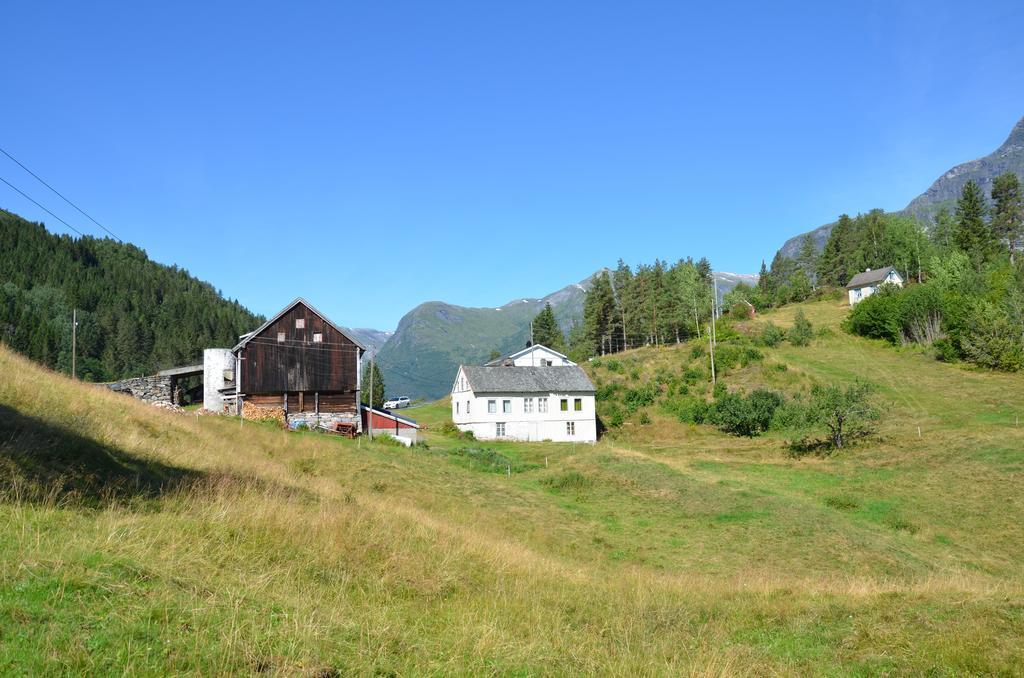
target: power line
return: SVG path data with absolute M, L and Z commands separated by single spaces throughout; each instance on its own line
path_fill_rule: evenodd
M 0 180 L 21 195 L 62 223 L 76 233 L 85 238 L 85 234 L 69 224 L 51 211 L 6 180 L 0 177 Z
M 54 188 L 34 172 L 14 157 L 4 149 L 0 147 L 0 153 L 2 153 L 18 165 L 54 193 L 85 216 L 120 243 L 123 242 L 119 237 L 99 222 Z

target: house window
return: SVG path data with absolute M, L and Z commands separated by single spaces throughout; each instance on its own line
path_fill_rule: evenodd
M 537 398 L 537 409 L 538 413 L 548 413 L 548 398 L 544 397 Z
M 278 332 L 277 335 L 277 342 L 282 344 L 285 340 L 285 333 L 283 332 Z
M 466 403 L 466 414 L 470 414 L 470 401 L 467 400 Z
M 296 319 L 295 324 L 295 328 L 298 329 L 304 329 L 305 327 L 305 319 Z
M 503 400 L 503 413 L 507 414 L 511 414 L 512 411 L 511 400 Z
M 524 398 L 524 414 L 531 414 L 533 411 L 533 398 Z
M 494 400 L 488 400 L 488 413 L 492 413 L 492 414 L 497 412 L 496 405 L 496 401 Z
M 506 435 L 505 430 L 505 423 L 496 423 L 496 437 L 503 437 Z
M 574 410 L 577 411 L 582 411 L 582 399 L 577 397 L 574 401 Z
M 568 409 L 568 399 L 561 399 L 560 402 L 560 410 L 564 412 L 569 410 Z
M 313 336 L 313 342 L 316 343 L 322 343 L 322 334 L 320 333 L 314 333 Z
M 566 432 L 568 436 L 575 436 L 575 422 L 569 421 L 571 422 L 566 422 Z
M 457 402 L 455 404 L 456 414 L 459 414 L 460 404 L 461 403 Z

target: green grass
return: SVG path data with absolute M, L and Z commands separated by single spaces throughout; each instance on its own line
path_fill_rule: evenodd
M 649 406 L 650 425 L 627 425 L 597 445 L 466 441 L 436 432 L 451 413 L 447 401 L 412 409 L 429 447 L 409 449 L 275 429 L 231 419 L 174 415 L 46 372 L 0 348 L 0 620 L 0 673 L 254 673 L 539 674 L 558 673 L 677 674 L 1015 674 L 1024 663 L 1024 542 L 1021 538 L 1024 433 L 1013 416 L 1024 409 L 1024 378 L 968 370 L 839 332 L 842 310 L 834 301 L 803 305 L 813 324 L 838 330 L 802 349 L 783 345 L 725 375 L 730 387 L 798 390 L 817 380 L 844 381 L 867 377 L 878 384 L 887 409 L 879 436 L 826 459 L 791 460 L 779 435 L 743 440 L 679 422 Z M 593 369 L 598 380 L 632 380 L 629 389 L 697 364 L 686 346 L 628 352 Z M 785 327 L 792 308 L 767 316 Z

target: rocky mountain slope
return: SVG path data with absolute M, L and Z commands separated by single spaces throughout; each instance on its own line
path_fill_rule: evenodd
M 952 210 L 960 192 L 968 180 L 975 180 L 987 195 L 990 190 L 993 179 L 1000 174 L 1011 171 L 1024 178 L 1024 117 L 1014 127 L 1006 141 L 995 151 L 981 158 L 960 164 L 944 173 L 923 193 L 912 200 L 901 212 L 915 217 L 927 224 L 932 222 L 936 213 L 944 206 Z M 834 224 L 828 223 L 809 232 L 818 250 L 822 250 Z M 784 257 L 793 258 L 797 255 L 804 233 L 787 240 L 779 250 Z

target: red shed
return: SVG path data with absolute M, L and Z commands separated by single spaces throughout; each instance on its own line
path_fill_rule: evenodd
M 411 444 L 417 441 L 419 426 L 415 421 L 398 415 L 388 410 L 382 410 L 362 405 L 362 425 L 365 432 L 368 428 L 372 417 L 372 430 L 374 435 L 387 434 L 398 438 L 407 439 Z

